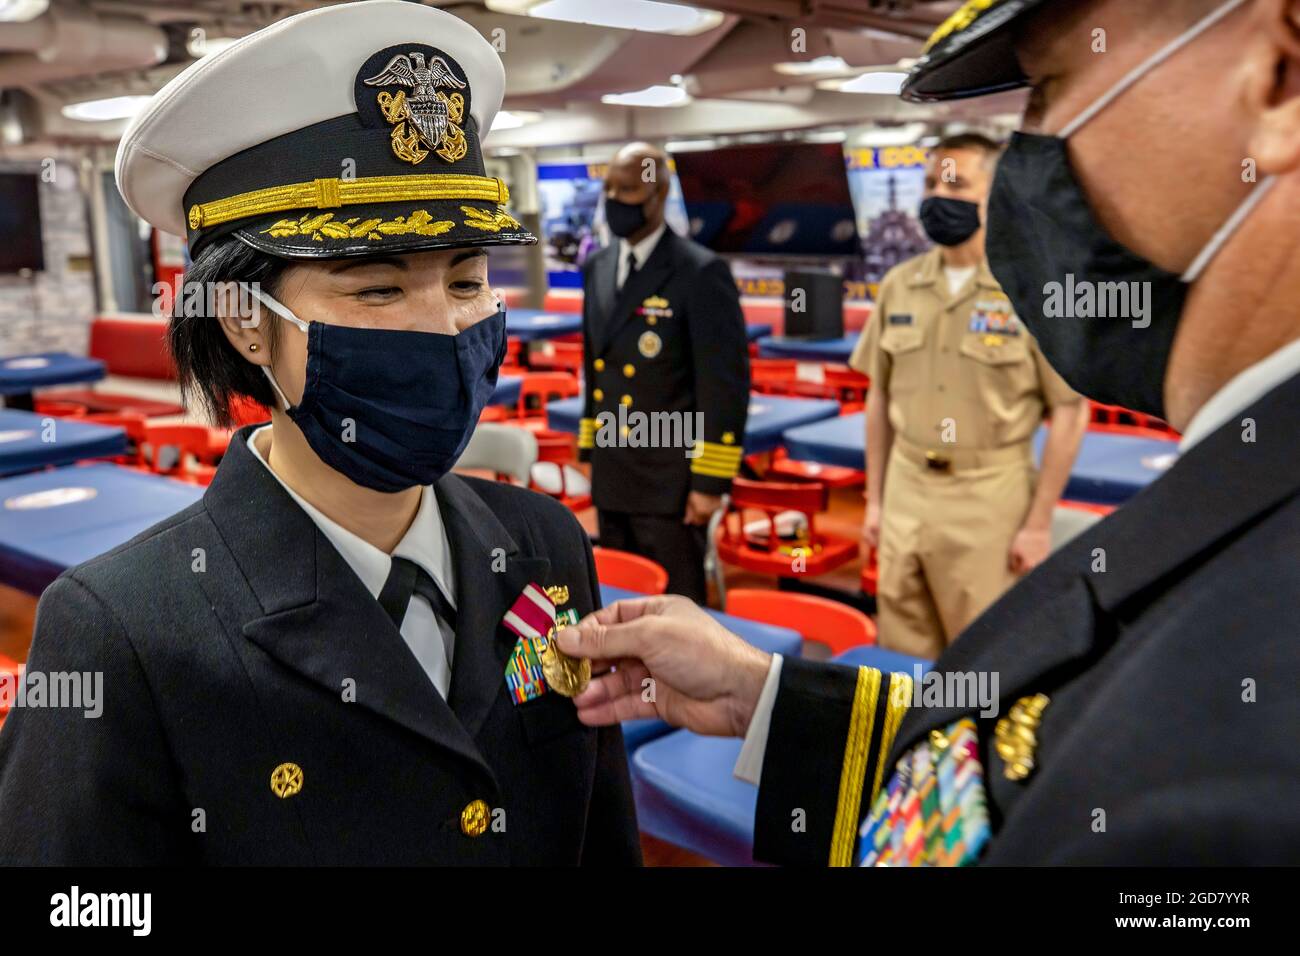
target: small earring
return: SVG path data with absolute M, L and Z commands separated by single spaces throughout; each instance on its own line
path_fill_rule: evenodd
M 249 344 L 248 348 L 250 352 L 257 352 L 261 346 L 259 344 L 254 342 Z

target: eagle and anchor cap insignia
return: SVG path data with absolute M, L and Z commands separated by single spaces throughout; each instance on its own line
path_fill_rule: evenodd
M 210 245 L 231 236 L 267 254 L 293 259 L 391 255 L 432 249 L 529 244 L 538 241 L 508 209 L 509 191 L 503 179 L 488 175 L 480 139 L 490 128 L 504 97 L 505 71 L 500 54 L 473 25 L 443 10 L 401 0 L 368 0 L 314 9 L 291 16 L 239 39 L 219 56 L 200 58 L 170 81 L 135 118 L 122 137 L 117 164 L 118 186 L 131 209 L 156 228 L 185 236 L 196 261 Z

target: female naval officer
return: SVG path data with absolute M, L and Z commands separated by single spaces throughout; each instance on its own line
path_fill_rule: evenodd
M 495 383 L 505 344 L 504 310 L 488 287 L 485 246 L 536 242 L 507 211 L 505 184 L 485 176 L 479 141 L 502 101 L 505 74 L 496 51 L 468 24 L 440 10 L 395 0 L 370 0 L 294 15 L 194 64 L 166 86 L 126 131 L 118 153 L 117 182 L 130 207 L 159 229 L 187 234 L 193 258 L 186 293 L 237 282 L 255 308 L 194 316 L 194 301 L 177 302 L 169 337 L 185 392 L 224 424 L 232 400 L 245 395 L 272 409 L 270 424 L 239 429 L 202 500 L 116 549 L 65 572 L 41 597 L 28 670 L 103 672 L 104 708 L 98 720 L 67 709 L 17 709 L 0 737 L 0 862 L 47 864 L 638 864 L 639 847 L 621 731 L 585 729 L 559 676 L 577 678 L 577 662 L 544 658 L 550 613 L 591 612 L 599 594 L 589 542 L 576 520 L 557 502 L 518 488 L 450 474 Z

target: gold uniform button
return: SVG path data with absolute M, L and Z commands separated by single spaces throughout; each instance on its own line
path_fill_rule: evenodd
M 629 363 L 624 366 L 623 373 L 627 378 L 633 377 L 636 371 L 635 366 Z
M 603 371 L 605 367 L 605 363 L 603 359 L 598 358 L 593 361 L 593 366 L 596 371 Z
M 735 437 L 733 432 L 728 431 L 723 433 L 721 437 L 722 443 L 728 445 L 734 444 L 735 440 Z
M 598 401 L 602 401 L 604 397 L 603 389 L 596 388 L 593 392 L 593 396 L 594 400 Z
M 632 397 L 626 394 L 621 397 L 620 401 L 622 405 L 626 406 L 630 406 L 632 403 Z
M 299 793 L 303 789 L 304 775 L 300 766 L 291 762 L 286 762 L 276 767 L 271 775 L 270 784 L 273 794 L 282 799 L 286 799 Z
M 486 832 L 489 812 L 487 803 L 481 799 L 473 801 L 465 807 L 461 814 L 460 823 L 462 831 L 465 835 L 476 838 Z

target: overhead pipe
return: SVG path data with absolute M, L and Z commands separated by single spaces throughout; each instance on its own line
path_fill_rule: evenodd
M 84 8 L 52 8 L 47 13 L 26 24 L 8 24 L 0 32 L 0 49 L 11 52 L 0 52 L 0 87 L 24 87 L 156 66 L 164 61 L 168 52 L 168 38 L 162 30 L 130 18 L 98 15 Z

